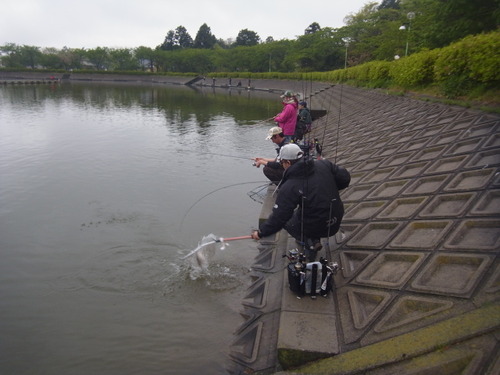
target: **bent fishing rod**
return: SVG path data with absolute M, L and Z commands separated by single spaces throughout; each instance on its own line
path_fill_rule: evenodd
M 248 239 L 250 239 L 253 237 L 250 235 L 243 235 L 245 236 L 231 237 L 224 238 L 222 237 L 218 238 L 214 237 L 214 239 L 204 244 L 200 245 L 195 249 L 190 252 L 186 255 L 181 258 L 181 259 L 185 259 L 191 256 L 196 253 L 204 247 L 211 244 L 216 243 L 224 243 L 232 241 Z
M 182 227 L 186 218 L 189 213 L 197 203 L 198 203 L 205 198 L 221 190 L 237 186 L 248 184 L 254 184 L 261 183 L 264 181 L 253 181 L 249 182 L 244 182 L 227 185 L 216 189 L 204 195 L 194 202 L 187 210 L 183 216 L 181 220 L 180 227 L 179 229 L 182 230 Z

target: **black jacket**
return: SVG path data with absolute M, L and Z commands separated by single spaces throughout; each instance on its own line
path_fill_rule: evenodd
M 282 169 L 282 167 L 280 163 L 276 159 L 275 161 L 271 161 L 267 163 L 267 167 L 274 169 Z M 277 156 L 279 156 L 280 151 L 283 146 L 289 143 L 289 139 L 288 138 L 284 138 L 282 142 L 279 144 L 278 144 L 276 148 Z
M 343 204 L 340 198 L 339 191 L 349 186 L 350 180 L 350 173 L 344 168 L 336 165 L 325 159 L 319 160 L 308 159 L 304 158 L 291 166 L 286 170 L 280 185 L 274 208 L 268 219 L 260 225 L 259 231 L 260 237 L 268 236 L 280 231 L 295 213 L 303 225 L 305 235 L 312 238 L 319 238 L 333 235 L 338 231 L 344 212 Z

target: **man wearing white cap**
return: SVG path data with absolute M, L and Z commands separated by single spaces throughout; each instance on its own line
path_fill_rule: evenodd
M 268 179 L 277 185 L 280 182 L 284 172 L 284 169 L 278 161 L 277 158 L 262 158 L 258 157 L 253 159 L 254 161 L 254 165 L 258 168 L 262 165 L 264 165 L 263 172 Z M 277 145 L 276 149 L 277 155 L 279 155 L 281 148 L 289 142 L 285 137 L 281 128 L 279 127 L 273 127 L 268 131 L 268 135 L 265 140 L 270 140 L 276 145 Z
M 344 207 L 340 197 L 339 191 L 349 186 L 350 180 L 350 174 L 346 169 L 325 159 L 317 160 L 305 157 L 303 152 L 297 144 L 289 144 L 282 147 L 280 151 L 279 159 L 285 171 L 279 187 L 278 193 L 272 212 L 266 221 L 260 224 L 259 229 L 252 232 L 252 238 L 258 240 L 284 229 L 301 244 L 305 245 L 306 255 L 310 261 L 314 261 L 316 254 L 322 247 L 320 238 L 328 238 L 338 232 L 344 213 Z

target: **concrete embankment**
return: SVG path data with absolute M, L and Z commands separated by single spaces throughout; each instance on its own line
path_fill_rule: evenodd
M 237 328 L 230 353 L 230 374 L 293 374 L 500 374 L 499 340 L 500 316 L 500 116 L 471 109 L 421 101 L 402 96 L 390 96 L 379 90 L 366 90 L 340 85 L 269 80 L 251 80 L 252 89 L 275 92 L 290 90 L 305 93 L 311 108 L 327 113 L 314 122 L 312 137 L 318 138 L 324 148 L 323 156 L 347 168 L 352 176 L 351 185 L 341 195 L 346 211 L 339 235 L 321 241 L 325 247 L 319 255 L 340 264 L 341 269 L 335 276 L 334 289 L 327 298 L 295 298 L 288 287 L 285 252 L 297 246 L 285 231 L 261 240 L 251 274 L 252 284 L 242 302 L 243 324 Z M 260 219 L 265 219 L 270 212 L 275 199 L 270 188 L 264 202 Z M 228 87 L 228 81 L 221 82 L 219 87 Z
M 295 298 L 289 289 L 282 255 L 297 245 L 284 231 L 261 241 L 252 276 L 255 281 L 243 302 L 243 315 L 247 320 L 237 332 L 231 356 L 235 364 L 232 373 L 329 374 L 498 374 L 500 370 L 498 333 L 500 326 L 500 115 L 463 108 L 387 95 L 380 91 L 366 90 L 345 86 L 335 86 L 312 96 L 313 109 L 326 109 L 327 115 L 315 121 L 313 134 L 322 142 L 325 157 L 346 167 L 352 174 L 351 186 L 340 194 L 347 210 L 341 227 L 342 234 L 323 240 L 324 249 L 319 255 L 340 263 L 341 269 L 335 276 L 335 289 L 327 299 Z M 264 219 L 270 212 L 273 202 L 270 190 L 261 215 Z
M 193 80 L 193 77 L 158 75 L 142 75 L 99 73 L 94 74 L 90 73 L 77 73 L 69 72 L 65 73 L 55 72 L 31 72 L 27 71 L 19 72 L 10 72 L 0 71 L 0 83 L 5 84 L 28 84 L 70 82 L 109 82 L 139 84 L 159 84 L 184 85 Z M 274 92 L 281 94 L 284 90 L 291 90 L 295 92 L 300 93 L 305 97 L 315 93 L 318 93 L 332 86 L 331 83 L 291 81 L 272 79 L 242 79 L 220 78 L 215 79 L 208 77 L 200 78 L 191 84 L 194 86 L 213 87 L 235 90 L 252 90 Z

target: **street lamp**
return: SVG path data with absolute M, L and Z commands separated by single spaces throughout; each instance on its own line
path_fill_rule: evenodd
M 405 58 L 408 54 L 409 39 L 411 28 L 411 20 L 415 18 L 415 14 L 414 12 L 410 12 L 406 14 L 409 21 L 407 36 L 406 43 L 405 54 Z M 401 25 L 403 26 L 400 26 L 399 30 L 406 30 L 406 26 L 405 25 Z
M 347 37 L 342 38 L 342 39 L 345 45 L 346 50 L 345 51 L 345 60 L 344 69 L 348 68 L 347 67 L 347 61 L 348 47 L 351 41 L 351 38 Z

